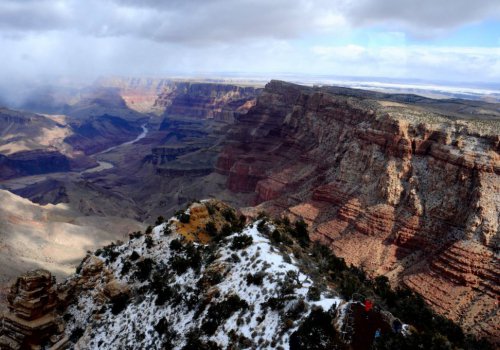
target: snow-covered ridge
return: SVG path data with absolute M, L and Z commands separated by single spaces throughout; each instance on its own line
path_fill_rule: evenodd
M 192 348 L 193 344 L 207 344 L 214 347 L 226 348 L 230 343 L 262 348 L 289 348 L 290 338 L 314 308 L 320 307 L 334 315 L 335 308 L 344 301 L 332 290 L 327 290 L 313 298 L 310 294 L 313 281 L 299 269 L 294 258 L 280 251 L 267 235 L 260 233 L 258 228 L 260 220 L 249 225 L 240 232 L 229 235 L 216 244 L 206 245 L 182 242 L 182 248 L 178 244 L 182 237 L 177 233 L 175 219 L 154 228 L 151 234 L 139 237 L 86 260 L 81 269 L 81 276 L 95 270 L 99 272 L 90 278 L 95 281 L 95 286 L 81 292 L 67 310 L 67 334 L 77 343 L 75 348 L 88 349 L 133 349 Z M 146 261 L 152 263 L 150 276 L 143 280 L 138 272 Z M 110 298 L 116 300 L 111 306 L 105 301 Z M 196 261 L 201 255 L 203 261 L 197 266 Z M 275 228 L 270 224 L 266 224 L 269 232 Z M 183 262 L 189 265 L 184 273 Z

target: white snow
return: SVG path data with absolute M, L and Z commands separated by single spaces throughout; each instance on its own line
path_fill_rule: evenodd
M 321 296 L 319 301 L 307 301 L 307 294 L 313 283 L 308 276 L 301 272 L 293 259 L 285 261 L 282 255 L 257 228 L 258 221 L 243 230 L 226 238 L 227 242 L 219 245 L 215 254 L 217 258 L 208 266 L 203 266 L 198 273 L 190 269 L 180 276 L 173 274 L 175 289 L 185 298 L 195 295 L 196 284 L 210 266 L 223 265 L 228 271 L 221 282 L 212 288 L 217 288 L 219 293 L 199 316 L 195 317 L 195 308 L 191 309 L 184 303 L 176 304 L 169 302 L 159 306 L 155 305 L 156 295 L 149 289 L 133 299 L 119 315 L 112 315 L 110 308 L 96 319 L 95 313 L 102 306 L 95 300 L 105 286 L 101 285 L 78 296 L 78 302 L 70 308 L 69 312 L 74 318 L 68 322 L 68 334 L 77 327 L 85 330 L 84 336 L 86 340 L 92 338 L 88 344 L 91 348 L 108 349 L 140 348 L 161 349 L 160 335 L 153 328 L 165 316 L 179 336 L 175 342 L 175 348 L 180 349 L 185 343 L 185 336 L 192 330 L 199 330 L 204 320 L 210 305 L 223 301 L 232 294 L 236 294 L 250 305 L 248 309 L 235 312 L 219 326 L 214 335 L 210 336 L 202 335 L 201 339 L 214 341 L 223 346 L 229 344 L 228 333 L 233 330 L 255 342 L 259 340 L 262 348 L 268 346 L 273 340 L 284 349 L 288 349 L 289 337 L 300 326 L 300 321 L 306 317 L 313 306 L 318 306 L 328 311 L 334 305 L 339 306 L 342 302 L 341 298 Z M 122 276 L 121 272 L 124 262 L 134 250 L 143 258 L 151 258 L 158 265 L 164 264 L 168 267 L 170 257 L 174 254 L 169 247 L 170 242 L 179 236 L 176 232 L 164 236 L 163 231 L 168 222 L 153 228 L 152 236 L 155 245 L 150 249 L 146 249 L 145 236 L 132 240 L 116 248 L 121 254 L 109 267 L 116 279 L 127 284 L 133 289 L 148 284 L 138 282 L 131 278 L 131 273 Z M 295 274 L 298 285 L 294 293 L 294 301 L 290 301 L 281 312 L 270 308 L 265 309 L 263 304 L 271 297 L 277 297 L 280 285 L 289 273 Z M 283 332 L 283 314 L 301 298 L 307 306 L 301 318 L 295 321 L 292 327 Z M 242 233 L 252 237 L 254 243 L 243 249 L 235 251 L 230 248 L 232 239 Z M 247 284 L 246 276 L 263 270 L 265 274 L 262 285 Z M 234 253 L 241 260 L 237 263 L 233 262 Z

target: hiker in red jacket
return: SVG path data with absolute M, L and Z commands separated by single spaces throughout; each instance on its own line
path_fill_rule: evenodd
M 373 304 L 371 300 L 367 299 L 365 301 L 365 310 L 367 313 L 373 308 Z
M 365 308 L 366 319 L 368 319 L 369 313 L 373 307 L 373 304 L 371 300 L 367 299 L 366 299 L 364 304 Z

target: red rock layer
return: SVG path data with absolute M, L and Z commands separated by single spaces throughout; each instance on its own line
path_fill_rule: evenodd
M 414 106 L 390 102 L 353 97 L 360 93 L 350 91 L 337 94 L 330 93 L 335 89 L 302 87 L 272 80 L 266 87 L 251 110 L 233 126 L 217 162 L 216 171 L 227 177 L 227 187 L 234 192 L 255 193 L 254 203 L 273 212 L 281 211 L 294 218 L 301 217 L 311 224 L 313 238 L 322 241 L 350 263 L 362 266 L 371 274 L 387 274 L 395 283 L 403 282 L 421 294 L 439 311 L 466 325 L 478 323 L 482 326 L 471 326 L 471 331 L 490 336 L 499 330 L 494 326 L 495 303 L 498 297 L 498 259 L 493 259 L 493 253 L 499 246 L 500 162 L 498 137 L 487 131 L 482 135 L 468 131 L 466 121 L 458 123 Z M 468 309 L 474 310 L 484 303 L 486 312 L 460 314 L 446 311 L 457 296 L 453 293 L 467 295 Z M 470 249 L 460 248 L 463 240 L 480 248 L 481 253 L 471 253 Z M 432 293 L 430 285 L 439 281 L 442 292 Z

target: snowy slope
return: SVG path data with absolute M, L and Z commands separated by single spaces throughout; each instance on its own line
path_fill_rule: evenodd
M 267 236 L 258 232 L 258 221 L 248 226 L 240 233 L 235 233 L 215 244 L 208 246 L 194 243 L 193 248 L 203 257 L 199 268 L 189 267 L 185 273 L 176 273 L 171 263 L 175 257 L 187 258 L 188 251 L 183 248 L 170 249 L 170 245 L 181 237 L 175 230 L 175 224 L 167 223 L 155 227 L 149 238 L 145 235 L 110 249 L 118 255 L 113 262 L 103 256 L 86 260 L 82 268 L 82 275 L 75 277 L 72 283 L 85 285 L 80 280 L 90 271 L 97 270 L 87 283 L 90 287 L 80 288 L 75 300 L 69 307 L 65 316 L 67 322 L 66 333 L 77 343 L 76 348 L 87 349 L 156 349 L 170 348 L 180 349 L 187 345 L 188 338 L 225 348 L 230 344 L 242 344 L 256 348 L 289 348 L 289 338 L 316 305 L 326 310 L 333 310 L 343 301 L 332 291 L 324 292 L 318 301 L 310 301 L 307 295 L 313 283 L 308 276 L 300 271 L 293 258 L 279 251 L 279 247 L 272 244 Z M 118 312 L 111 307 L 109 301 L 109 285 L 118 286 L 131 295 L 123 309 Z M 149 259 L 153 262 L 152 274 L 142 283 L 136 274 L 139 262 Z M 235 238 L 246 235 L 252 238 L 252 243 L 238 250 L 232 245 Z M 158 301 L 158 289 L 166 288 L 168 296 L 165 301 Z M 263 282 L 252 283 L 246 280 L 249 274 L 253 276 L 257 273 Z M 167 235 L 163 233 L 167 224 L 173 232 Z M 123 273 L 124 266 L 131 264 L 130 270 Z M 132 254 L 140 257 L 130 263 Z M 100 260 L 103 264 L 103 268 L 96 268 Z M 151 287 L 155 283 L 166 287 Z M 272 225 L 266 224 L 271 232 Z

